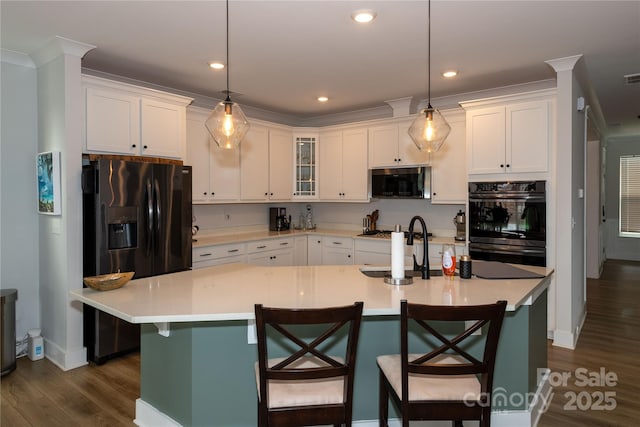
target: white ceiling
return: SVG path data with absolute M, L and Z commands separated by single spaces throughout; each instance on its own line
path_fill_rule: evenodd
M 243 105 L 269 110 L 302 120 L 342 112 L 385 106 L 385 100 L 411 96 L 420 101 L 427 97 L 427 1 L 310 1 L 258 1 L 230 0 L 230 86 L 233 100 Z M 435 98 L 554 78 L 556 73 L 543 61 L 581 54 L 611 134 L 640 134 L 640 84 L 626 86 L 623 75 L 640 73 L 640 1 L 432 1 L 431 96 Z M 55 35 L 98 46 L 83 58 L 83 67 L 219 99 L 225 87 L 225 72 L 209 70 L 207 61 L 225 59 L 225 3 L 221 1 L 0 1 L 1 24 L 1 47 L 30 54 L 42 47 L 47 39 Z M 377 20 L 362 26 L 350 20 L 351 12 L 364 7 L 377 11 Z M 447 81 L 439 74 L 450 67 L 459 71 L 459 77 Z M 315 100 L 321 94 L 331 98 L 323 105 Z

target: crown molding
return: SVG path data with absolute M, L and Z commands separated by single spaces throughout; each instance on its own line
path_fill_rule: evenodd
M 63 55 L 69 55 L 81 58 L 89 51 L 97 47 L 96 46 L 76 41 L 59 36 L 53 36 L 39 49 L 30 55 L 37 67 L 40 67 Z
M 24 53 L 7 49 L 2 48 L 0 51 L 0 62 L 9 63 L 15 65 L 31 68 L 35 68 L 36 66 L 34 62 L 30 56 Z

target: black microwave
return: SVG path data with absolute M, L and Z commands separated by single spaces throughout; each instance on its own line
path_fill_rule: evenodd
M 411 168 L 403 168 L 371 169 L 372 198 L 380 198 L 431 199 L 430 181 L 431 177 L 430 175 L 431 169 L 428 167 L 415 167 Z

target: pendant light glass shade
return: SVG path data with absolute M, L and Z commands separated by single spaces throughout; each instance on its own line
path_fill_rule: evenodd
M 218 103 L 208 118 L 205 122 L 205 126 L 218 146 L 225 149 L 233 149 L 237 147 L 244 138 L 250 127 L 248 120 L 242 111 L 239 105 L 231 101 L 228 96 L 225 101 Z
M 233 149 L 239 146 L 249 129 L 250 125 L 241 109 L 239 105 L 231 101 L 229 93 L 229 70 L 230 66 L 229 61 L 229 1 L 226 1 L 226 54 L 227 58 L 226 71 L 226 99 L 216 105 L 209 117 L 205 122 L 205 126 L 218 146 L 225 149 Z
M 439 150 L 450 132 L 451 128 L 439 111 L 431 106 L 431 81 L 430 77 L 431 69 L 430 51 L 431 37 L 431 1 L 428 0 L 428 86 L 428 106 L 420 111 L 408 130 L 409 135 L 419 150 L 431 153 Z
M 427 108 L 421 110 L 413 122 L 408 130 L 409 135 L 416 145 L 421 151 L 425 151 L 429 153 L 438 151 L 444 142 L 450 132 L 451 128 L 439 111 L 435 109 L 429 104 Z

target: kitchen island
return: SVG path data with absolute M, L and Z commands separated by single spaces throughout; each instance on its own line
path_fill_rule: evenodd
M 261 303 L 266 306 L 300 308 L 345 305 L 362 300 L 364 304 L 354 394 L 354 419 L 363 421 L 362 425 L 377 425 L 377 354 L 399 353 L 399 319 L 400 300 L 432 305 L 465 305 L 491 303 L 504 298 L 508 303 L 496 364 L 494 391 L 501 399 L 494 407 L 495 421 L 505 425 L 534 425 L 545 399 L 546 389 L 539 372 L 546 367 L 546 291 L 552 270 L 538 267 L 522 267 L 545 275 L 542 279 L 487 280 L 434 277 L 430 280 L 415 279 L 412 285 L 397 286 L 385 284 L 382 279 L 364 276 L 357 265 L 336 266 L 265 267 L 242 264 L 230 264 L 214 267 L 134 280 L 121 289 L 105 292 L 83 289 L 72 291 L 70 297 L 130 322 L 142 324 L 141 351 L 141 396 L 136 405 L 136 423 L 144 426 L 161 425 L 247 427 L 256 425 L 256 393 L 253 367 L 257 354 L 253 339 L 254 303 Z

